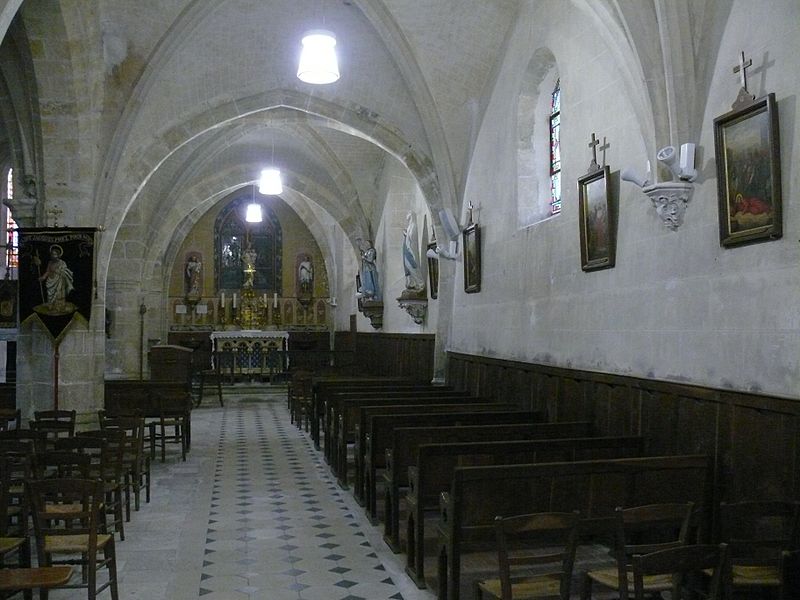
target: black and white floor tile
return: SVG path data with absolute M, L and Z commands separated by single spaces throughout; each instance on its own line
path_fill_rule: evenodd
M 226 407 L 204 407 L 193 411 L 192 449 L 184 464 L 175 451 L 164 464 L 154 463 L 153 501 L 143 507 L 126 527 L 126 542 L 117 542 L 121 600 L 376 600 L 431 600 L 434 595 L 417 589 L 403 572 L 403 555 L 393 556 L 382 541 L 380 528 L 371 526 L 348 492 L 340 489 L 307 436 L 289 423 L 285 389 L 264 387 L 226 395 Z M 87 597 L 84 592 L 52 592 L 55 600 Z

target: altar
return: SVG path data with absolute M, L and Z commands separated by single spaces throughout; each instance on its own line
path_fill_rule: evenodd
M 214 353 L 231 353 L 236 374 L 251 376 L 285 371 L 288 367 L 285 361 L 289 335 L 288 331 L 270 330 L 235 330 L 231 331 L 213 331 L 210 335 L 211 342 Z

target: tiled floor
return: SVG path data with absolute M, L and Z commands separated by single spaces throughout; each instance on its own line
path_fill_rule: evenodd
M 403 555 L 393 556 L 381 540 L 381 530 L 369 524 L 349 493 L 339 489 L 306 436 L 289 423 L 285 389 L 265 387 L 261 389 L 239 389 L 235 395 L 226 395 L 226 408 L 206 407 L 193 411 L 192 449 L 184 464 L 175 449 L 164 464 L 154 463 L 153 498 L 126 525 L 126 542 L 117 542 L 121 600 L 247 600 L 431 600 L 431 593 L 418 590 L 403 572 Z M 86 598 L 86 592 L 51 592 L 53 600 Z

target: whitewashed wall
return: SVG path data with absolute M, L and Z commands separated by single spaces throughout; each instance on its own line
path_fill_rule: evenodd
M 606 157 L 612 172 L 629 165 L 643 171 L 648 156 L 616 63 L 593 26 L 572 3 L 544 2 L 521 14 L 500 67 L 469 170 L 464 202 L 472 201 L 483 230 L 483 292 L 465 296 L 461 266 L 457 268 L 449 350 L 579 368 L 798 396 L 800 349 L 800 295 L 797 143 L 800 139 L 796 117 L 800 76 L 795 65 L 800 45 L 795 29 L 800 17 L 797 0 L 781 0 L 754 11 L 750 2 L 734 1 L 713 78 L 702 132 L 695 132 L 702 172 L 683 227 L 674 232 L 664 228 L 645 196 L 630 182 L 620 185 L 617 265 L 614 269 L 590 273 L 581 272 L 576 179 L 586 171 L 590 158 L 587 142 L 592 131 L 611 144 Z M 769 64 L 750 80 L 758 93 L 777 92 L 781 122 L 784 216 L 784 238 L 778 241 L 725 250 L 719 247 L 712 119 L 728 110 L 739 88 L 731 70 L 743 48 L 758 65 Z M 534 51 L 544 45 L 555 55 L 562 80 L 563 215 L 527 229 L 517 229 L 515 103 L 521 77 Z

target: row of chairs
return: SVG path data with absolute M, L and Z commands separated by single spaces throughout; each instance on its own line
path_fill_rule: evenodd
M 580 577 L 580 600 L 589 600 L 595 587 L 614 591 L 621 600 L 639 600 L 666 592 L 675 600 L 686 597 L 686 591 L 714 600 L 733 597 L 734 592 L 742 590 L 748 599 L 754 591 L 772 588 L 780 600 L 797 600 L 800 556 L 798 521 L 800 514 L 800 502 L 745 502 L 721 506 L 722 543 L 716 544 L 689 544 L 694 508 L 693 504 L 661 504 L 615 510 L 616 528 L 613 551 L 617 563 L 615 567 L 587 571 Z M 543 598 L 569 599 L 572 592 L 575 556 L 579 538 L 580 513 L 543 513 L 496 518 L 499 577 L 477 581 L 475 595 L 480 600 L 485 597 L 512 600 Z
M 52 587 L 87 587 L 90 600 L 108 586 L 114 600 L 117 596 L 114 532 L 125 540 L 124 522 L 130 520 L 132 497 L 137 511 L 140 506 L 140 491 L 145 491 L 146 502 L 150 501 L 150 454 L 145 451 L 145 422 L 141 416 L 111 417 L 100 411 L 98 415 L 100 429 L 75 433 L 74 414 L 37 413 L 29 429 L 16 429 L 0 432 L 0 452 L 3 494 L 0 503 L 0 555 L 18 553 L 17 569 L 0 569 L 0 590 L 24 590 L 27 599 L 33 586 L 45 590 Z M 29 519 L 33 522 L 39 567 L 31 568 Z M 81 583 L 68 583 L 72 572 L 69 564 L 77 560 L 82 570 Z M 102 585 L 97 585 L 97 570 L 108 567 L 108 576 Z M 56 556 L 71 555 L 64 565 Z

